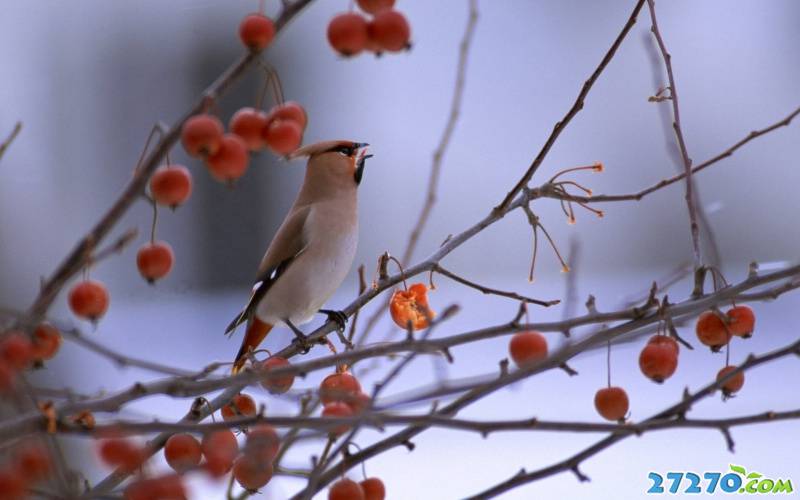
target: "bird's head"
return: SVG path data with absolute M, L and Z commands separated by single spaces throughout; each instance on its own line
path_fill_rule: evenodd
M 369 144 L 343 140 L 321 142 L 302 147 L 289 155 L 289 159 L 308 157 L 307 176 L 333 184 L 345 187 L 356 187 L 361 183 L 366 160 L 374 155 L 366 154 L 365 148 Z

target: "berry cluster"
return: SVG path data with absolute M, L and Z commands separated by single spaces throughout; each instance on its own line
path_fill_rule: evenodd
M 0 342 L 0 393 L 10 392 L 16 385 L 17 374 L 54 357 L 59 350 L 62 340 L 60 332 L 54 327 L 46 323 L 42 323 L 36 327 L 31 336 L 19 331 L 13 330 L 5 334 Z
M 380 56 L 384 52 L 397 52 L 410 49 L 411 32 L 409 23 L 403 14 L 393 8 L 395 0 L 357 0 L 358 7 L 367 14 L 373 16 L 369 20 L 361 14 L 356 12 L 347 12 L 336 15 L 329 23 L 327 33 L 328 41 L 335 51 L 345 57 L 352 57 L 366 50 Z
M 328 500 L 383 500 L 386 495 L 385 487 L 382 481 L 376 477 L 371 477 L 365 479 L 360 482 L 356 482 L 350 479 L 344 478 L 334 483 L 329 490 Z
M 40 482 L 48 478 L 52 472 L 52 464 L 45 447 L 37 441 L 28 441 L 15 446 L 14 451 L 7 461 L 0 466 L 0 498 L 14 500 L 28 498 L 28 492 Z
M 352 417 L 361 413 L 370 405 L 370 397 L 363 393 L 360 383 L 343 365 L 337 372 L 326 377 L 319 386 L 319 397 L 323 404 L 322 417 L 343 418 Z M 330 429 L 331 437 L 337 437 L 349 431 L 349 426 L 341 425 Z

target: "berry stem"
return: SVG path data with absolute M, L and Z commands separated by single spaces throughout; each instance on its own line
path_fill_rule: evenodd
M 150 243 L 153 244 L 155 243 L 156 227 L 158 219 L 158 208 L 157 204 L 154 199 L 150 202 L 153 210 L 153 214 L 151 227 L 150 238 Z
M 608 341 L 607 339 L 607 360 L 606 358 L 607 364 L 607 387 L 611 388 L 611 344 L 610 337 Z

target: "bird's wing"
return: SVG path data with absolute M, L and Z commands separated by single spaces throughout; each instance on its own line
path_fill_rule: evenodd
M 225 333 L 230 334 L 241 324 L 249 320 L 253 315 L 258 305 L 270 288 L 284 273 L 291 264 L 305 249 L 307 245 L 307 240 L 304 229 L 311 210 L 311 206 L 294 207 L 281 226 L 272 241 L 259 267 L 259 273 L 250 300 L 242 311 L 228 326 Z

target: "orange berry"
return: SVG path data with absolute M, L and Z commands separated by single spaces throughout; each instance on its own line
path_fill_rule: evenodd
M 272 479 L 273 473 L 273 467 L 271 462 L 266 462 L 247 456 L 241 456 L 235 462 L 233 468 L 233 476 L 242 487 L 249 491 L 254 491 L 266 485 Z
M 341 418 L 353 416 L 353 411 L 349 405 L 341 402 L 333 402 L 324 406 L 322 413 L 322 417 Z M 345 424 L 331 429 L 329 432 L 333 435 L 338 436 L 346 432 L 351 428 Z
M 12 469 L 0 469 L 0 493 L 2 493 L 3 500 L 24 500 L 29 498 L 26 491 L 27 487 L 22 476 Z
M 183 145 L 188 154 L 195 157 L 210 155 L 215 154 L 218 150 L 220 146 L 224 131 L 222 123 L 214 116 L 206 114 L 192 116 L 184 123 L 181 133 L 181 137 Z
M 330 22 L 328 26 L 327 33 L 328 40 L 331 46 L 341 55 L 347 57 L 353 56 L 363 51 L 366 45 L 368 37 L 367 30 L 367 21 L 359 14 L 352 12 L 337 14 Z
M 696 333 L 699 340 L 702 344 L 711 347 L 712 351 L 719 351 L 721 347 L 727 344 L 731 337 L 728 326 L 712 311 L 706 311 L 699 316 L 696 326 Z
M 357 0 L 357 3 L 360 9 L 370 14 L 376 14 L 384 10 L 390 9 L 395 5 L 395 0 Z
M 180 477 L 173 474 L 156 478 L 141 479 L 133 482 L 125 489 L 123 496 L 124 500 L 187 500 L 186 492 Z
M 676 355 L 680 354 L 679 353 L 679 345 L 677 341 L 673 337 L 665 335 L 654 335 L 648 340 L 648 344 L 652 344 L 669 346 L 674 350 Z
M 169 466 L 176 472 L 181 473 L 199 464 L 201 460 L 202 454 L 201 446 L 198 440 L 194 437 L 188 434 L 173 434 L 167 441 L 164 448 L 164 452 L 165 458 Z
M 535 331 L 529 331 L 525 332 L 519 332 L 512 336 L 509 345 L 509 352 L 512 359 L 517 366 L 521 368 L 531 365 L 547 357 L 548 351 L 547 342 L 543 335 Z
M 400 327 L 405 329 L 410 321 L 413 329 L 416 330 L 422 329 L 427 327 L 429 323 L 429 317 L 434 318 L 435 314 L 429 307 L 427 295 L 428 287 L 422 283 L 414 283 L 406 290 L 396 290 L 393 294 L 390 300 L 390 314 L 395 323 Z
M 345 478 L 333 484 L 329 490 L 328 500 L 367 500 L 361 485 L 349 479 Z
M 737 392 L 743 387 L 745 380 L 744 371 L 739 372 L 722 385 L 723 394 L 728 397 Z M 717 375 L 717 381 L 719 381 L 737 368 L 737 367 L 729 365 L 720 370 Z
M 308 119 L 305 109 L 298 103 L 294 101 L 287 101 L 282 104 L 274 106 L 266 118 L 270 122 L 277 119 L 295 121 L 303 131 L 306 128 Z
M 253 13 L 244 17 L 239 27 L 239 35 L 242 42 L 245 46 L 252 50 L 258 51 L 262 50 L 268 46 L 274 38 L 275 34 L 275 29 L 273 21 L 269 18 L 259 13 Z
M 281 394 L 286 392 L 292 387 L 294 380 L 294 375 L 290 374 L 283 376 L 266 379 L 261 382 L 262 387 L 268 390 L 272 394 Z M 284 358 L 279 356 L 272 356 L 261 363 L 261 369 L 266 371 L 270 369 L 274 369 L 291 366 L 290 362 Z
M 280 447 L 280 439 L 276 431 L 271 425 L 265 424 L 258 424 L 250 429 L 248 433 L 244 451 L 245 455 L 261 461 L 271 463 L 277 455 Z
M 360 393 L 354 395 L 343 401 L 350 406 L 354 414 L 359 414 L 366 410 L 369 407 L 371 400 L 370 396 L 362 392 L 358 392 Z
M 139 446 L 128 440 L 120 438 L 111 438 L 101 442 L 99 448 L 99 455 L 102 461 L 112 467 L 119 467 L 127 471 L 133 471 L 141 466 L 147 458 L 144 450 Z
M 368 25 L 368 35 L 381 49 L 392 52 L 396 52 L 410 48 L 410 27 L 404 15 L 395 10 L 385 10 L 378 13 Z
M 25 369 L 30 366 L 33 359 L 34 351 L 32 343 L 26 335 L 20 332 L 15 331 L 4 336 L 0 342 L 0 359 L 8 366 L 12 369 L 17 371 Z
M 62 340 L 60 332 L 54 327 L 46 323 L 38 325 L 33 334 L 32 353 L 34 360 L 39 361 L 52 359 L 59 350 Z
M 322 381 L 319 391 L 321 400 L 324 405 L 335 401 L 346 402 L 354 399 L 356 395 L 361 392 L 361 387 L 358 381 L 354 376 L 347 372 L 335 373 L 328 376 Z
M 192 192 L 193 185 L 192 178 L 190 171 L 184 166 L 175 164 L 159 167 L 154 173 L 150 180 L 149 187 L 154 200 L 160 205 L 169 206 L 173 209 L 187 201 Z
M 201 448 L 207 462 L 209 472 L 215 476 L 221 476 L 229 471 L 239 451 L 237 440 L 233 432 L 227 429 L 223 429 L 206 434 L 203 438 L 201 444 Z
M 382 481 L 376 477 L 372 477 L 364 480 L 359 483 L 364 493 L 365 500 L 384 500 L 386 495 L 385 487 Z
M 598 413 L 604 418 L 611 421 L 623 421 L 628 412 L 629 406 L 629 400 L 625 390 L 619 387 L 607 387 L 601 389 L 596 392 L 594 400 L 595 407 Z
M 299 123 L 293 120 L 281 119 L 277 119 L 270 122 L 268 126 L 263 131 L 263 137 L 268 147 L 275 153 L 281 155 L 286 155 L 297 149 L 300 145 L 302 141 L 303 130 Z
M 229 125 L 230 131 L 244 140 L 249 150 L 254 151 L 258 150 L 264 147 L 264 140 L 261 133 L 268 123 L 267 114 L 260 110 L 249 107 L 245 107 L 238 110 L 231 118 Z
M 224 421 L 226 421 L 243 417 L 255 416 L 257 410 L 255 401 L 249 395 L 243 394 L 237 394 L 229 403 L 222 407 L 221 412 Z
M 755 320 L 754 312 L 748 306 L 740 305 L 732 308 L 727 311 L 726 314 L 730 322 L 728 325 L 731 334 L 745 338 L 749 338 L 752 334 L 754 330 Z
M 16 452 L 16 457 L 17 469 L 23 478 L 25 482 L 36 482 L 47 478 L 51 472 L 51 461 L 46 449 L 40 444 L 30 442 L 22 445 Z
M 226 182 L 230 182 L 242 177 L 248 168 L 249 160 L 247 145 L 243 139 L 237 135 L 233 134 L 225 134 L 220 141 L 219 148 L 216 153 L 209 156 L 207 160 L 208 167 L 213 177 L 219 181 Z
M 108 308 L 110 299 L 109 294 L 104 284 L 95 280 L 85 280 L 74 285 L 69 292 L 68 296 L 68 300 L 71 310 L 78 316 L 88 320 L 95 321 L 104 315 Z
M 137 253 L 137 266 L 141 275 L 151 284 L 167 275 L 171 271 L 174 260 L 174 254 L 172 248 L 168 243 L 161 241 L 149 243 L 142 246 Z
M 678 357 L 676 352 L 670 344 L 666 343 L 648 343 L 640 353 L 639 362 L 640 369 L 645 376 L 658 383 L 661 383 L 668 378 L 675 372 L 678 362 Z

